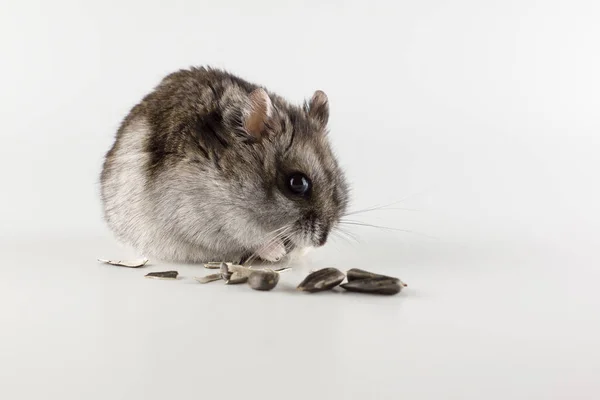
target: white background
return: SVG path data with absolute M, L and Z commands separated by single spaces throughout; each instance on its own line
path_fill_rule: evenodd
M 189 398 L 500 399 L 600 399 L 599 245 L 600 55 L 600 3 L 593 1 L 301 1 L 5 1 L 0 2 L 0 168 L 2 180 L 0 244 L 0 397 L 4 399 L 136 399 Z M 287 274 L 274 293 L 256 293 L 245 287 L 199 286 L 189 278 L 205 273 L 197 266 L 174 266 L 184 277 L 177 282 L 143 280 L 145 272 L 168 268 L 159 262 L 143 270 L 125 270 L 97 264 L 95 257 L 123 257 L 102 220 L 98 192 L 99 168 L 122 117 L 167 73 L 196 64 L 223 67 L 299 103 L 320 88 L 331 98 L 331 139 L 353 186 L 353 210 L 404 200 L 391 208 L 357 215 L 357 220 L 416 232 L 354 228 L 360 243 L 336 240 L 309 255 L 302 267 L 361 267 L 400 276 L 410 286 L 398 296 L 382 298 L 335 293 L 303 296 L 293 290 L 307 269 Z

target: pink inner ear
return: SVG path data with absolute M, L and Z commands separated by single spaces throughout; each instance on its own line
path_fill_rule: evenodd
M 259 88 L 250 93 L 247 112 L 244 123 L 244 128 L 248 133 L 257 138 L 262 137 L 265 129 L 265 125 L 270 113 L 271 103 L 267 93 L 264 89 Z
M 328 98 L 326 94 L 322 91 L 321 90 L 317 90 L 313 95 L 311 102 L 311 108 L 315 107 L 319 107 L 327 104 L 328 102 Z
M 321 90 L 317 90 L 313 95 L 310 102 L 309 111 L 309 115 L 319 120 L 324 124 L 328 123 L 329 113 L 328 98 L 326 94 Z

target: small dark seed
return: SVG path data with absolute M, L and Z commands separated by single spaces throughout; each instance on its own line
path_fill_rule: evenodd
M 347 271 L 347 276 L 348 282 L 353 282 L 351 281 L 359 280 L 377 278 L 383 278 L 394 279 L 398 282 L 401 281 L 397 278 L 392 277 L 374 273 L 363 270 L 358 268 L 354 268 Z
M 336 268 L 325 268 L 311 273 L 298 285 L 297 289 L 303 291 L 309 292 L 311 293 L 329 290 L 339 285 L 345 279 L 345 274 Z
M 151 272 L 145 275 L 145 276 L 149 278 L 160 279 L 176 279 L 178 275 L 178 271 L 165 271 L 163 272 Z
M 391 295 L 396 294 L 400 292 L 403 286 L 396 278 L 381 277 L 379 278 L 373 278 L 358 280 L 354 280 L 341 285 L 345 289 L 352 292 Z
M 271 270 L 255 270 L 249 275 L 248 279 L 248 283 L 250 287 L 256 290 L 268 291 L 274 288 L 277 284 L 279 280 L 279 273 Z

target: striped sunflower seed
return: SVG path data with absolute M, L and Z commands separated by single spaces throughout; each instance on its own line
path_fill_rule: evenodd
M 383 275 L 374 273 L 365 270 L 354 268 L 347 271 L 347 278 L 348 282 L 359 280 L 367 279 L 380 278 L 386 278 L 391 280 L 395 280 L 402 286 L 408 286 L 403 283 L 400 279 L 393 277 Z
M 311 273 L 298 285 L 297 289 L 311 293 L 329 290 L 339 285 L 345 279 L 345 274 L 336 268 L 323 268 L 325 269 L 318 270 Z
M 404 286 L 398 278 L 385 277 L 379 277 L 356 280 L 353 280 L 341 285 L 346 291 L 365 293 L 378 294 L 391 295 L 399 293 Z

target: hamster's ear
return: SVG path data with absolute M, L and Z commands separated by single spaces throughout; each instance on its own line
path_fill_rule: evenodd
M 323 126 L 327 125 L 329 117 L 329 107 L 328 98 L 326 94 L 321 90 L 317 90 L 313 95 L 308 105 L 308 112 L 310 116 L 318 120 Z
M 257 88 L 249 94 L 247 103 L 243 115 L 243 122 L 244 128 L 249 134 L 258 139 L 259 139 L 264 135 L 266 123 L 273 113 L 273 107 L 270 99 L 266 91 L 261 88 Z

